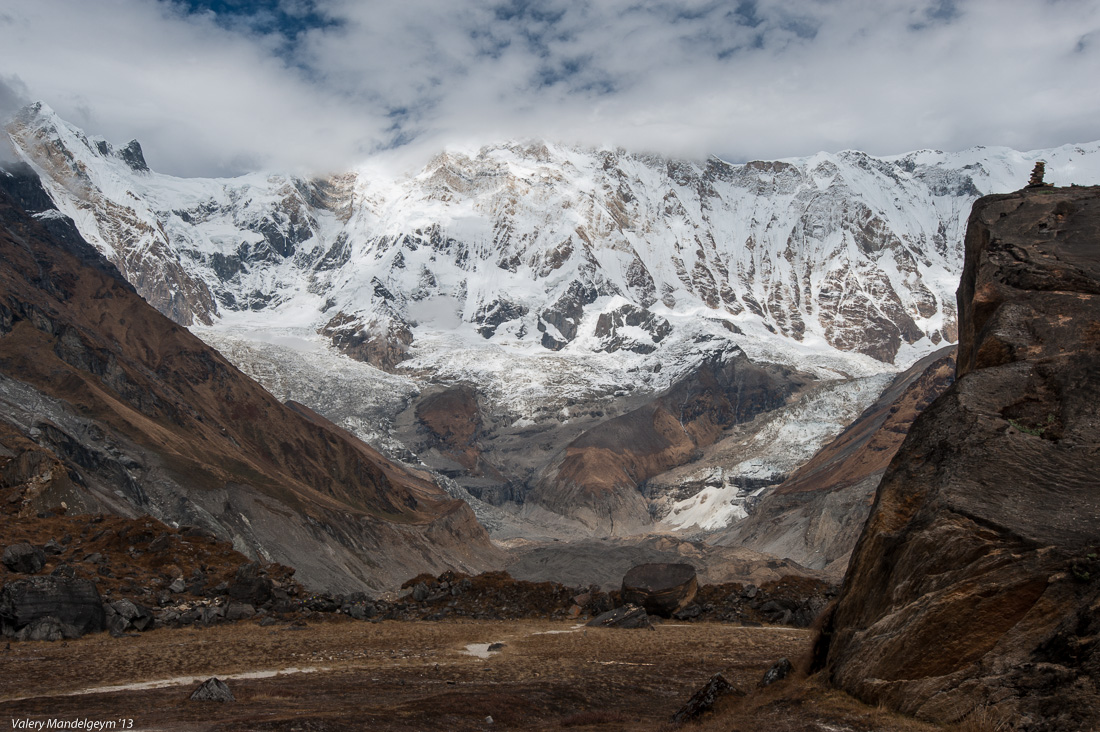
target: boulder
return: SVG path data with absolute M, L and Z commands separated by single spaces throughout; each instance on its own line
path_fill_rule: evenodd
M 792 603 L 783 603 L 775 599 L 767 601 L 760 605 L 759 610 L 771 623 L 782 625 L 786 625 L 790 623 L 792 618 L 792 609 L 784 605 Z
M 197 620 L 202 623 L 207 625 L 219 622 L 225 618 L 227 606 L 223 605 L 209 605 L 196 608 L 198 615 Z
M 681 610 L 675 613 L 673 617 L 678 620 L 684 621 L 694 619 L 700 616 L 703 612 L 703 608 L 698 603 L 692 603 Z
M 256 613 L 255 608 L 247 603 L 234 602 L 229 603 L 226 609 L 225 618 L 228 621 L 234 621 L 252 618 Z
M 864 701 L 950 725 L 979 709 L 1005 721 L 1005 727 L 1040 732 L 1100 729 L 1100 644 L 1096 619 L 1100 606 L 1100 358 L 1100 188 L 1067 188 L 1038 188 L 976 201 L 967 227 L 964 268 L 958 295 L 960 337 L 956 381 L 917 418 L 878 487 L 874 507 L 853 554 L 839 599 L 814 654 L 836 685 Z
M 343 604 L 343 597 L 326 593 L 316 593 L 306 598 L 305 604 L 306 608 L 314 612 L 331 613 L 338 612 Z
M 644 608 L 628 604 L 600 614 L 586 624 L 590 627 L 639 628 L 652 628 L 652 624 Z
M 105 614 L 101 598 L 94 583 L 89 580 L 52 576 L 16 580 L 5 584 L 0 593 L 0 622 L 4 635 L 13 636 L 28 625 L 41 618 L 51 617 L 76 629 L 81 634 L 105 630 Z
M 623 602 L 643 606 L 647 613 L 670 618 L 677 612 L 685 608 L 694 598 L 698 589 L 698 584 L 695 568 L 688 564 L 678 563 L 655 563 L 636 566 L 629 570 L 623 578 L 621 594 Z
M 79 629 L 52 616 L 35 619 L 15 634 L 15 639 L 21 641 L 49 641 L 66 640 L 79 638 L 82 634 Z
M 373 604 L 369 603 L 357 603 L 348 606 L 347 613 L 350 617 L 356 620 L 366 620 L 378 614 Z
M 23 574 L 35 574 L 42 570 L 45 565 L 45 553 L 40 549 L 28 543 L 20 543 L 6 547 L 0 560 L 11 572 Z
M 670 721 L 674 724 L 680 724 L 697 718 L 711 710 L 720 697 L 728 695 L 744 696 L 744 692 L 739 691 L 728 682 L 720 673 L 715 673 L 704 686 L 697 690 L 685 705 L 673 714 Z
M 172 551 L 174 542 L 173 536 L 164 531 L 150 542 L 148 548 L 150 552 L 160 553 Z
M 189 697 L 191 701 L 234 702 L 235 698 L 231 692 L 227 684 L 214 676 L 201 684 Z
M 794 668 L 788 658 L 781 658 L 766 671 L 759 685 L 762 689 L 787 677 Z
M 105 609 L 107 616 L 107 627 L 113 634 L 120 634 L 130 629 L 144 631 L 152 628 L 155 619 L 151 609 L 127 599 L 122 599 L 105 604 Z
M 232 583 L 227 589 L 229 595 L 232 599 L 250 604 L 255 607 L 261 606 L 271 599 L 274 586 L 272 581 L 263 570 L 259 563 L 251 563 L 240 566 Z

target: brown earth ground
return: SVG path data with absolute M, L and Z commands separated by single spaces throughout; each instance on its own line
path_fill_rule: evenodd
M 163 629 L 119 639 L 102 632 L 76 641 L 12 643 L 0 653 L 0 723 L 4 728 L 21 719 L 124 721 L 114 729 L 155 730 L 554 730 L 670 730 L 668 719 L 713 673 L 720 672 L 739 689 L 751 691 L 776 658 L 804 656 L 812 639 L 811 631 L 777 627 L 750 628 L 727 624 L 661 624 L 654 630 L 588 629 L 569 623 L 542 621 L 387 622 L 334 621 L 264 627 L 246 622 L 203 629 Z M 939 729 L 857 703 L 808 679 L 776 684 L 744 699 L 726 698 L 711 718 L 683 729 L 730 730 L 779 729 L 810 732 L 841 729 L 922 732 Z M 202 679 L 215 675 L 227 680 L 236 702 L 191 702 L 188 697 Z M 466 653 L 467 644 L 504 642 L 504 648 L 484 659 Z M 231 678 L 234 674 L 295 668 L 318 670 L 260 678 Z M 106 689 L 131 683 L 176 679 L 172 685 L 149 689 Z

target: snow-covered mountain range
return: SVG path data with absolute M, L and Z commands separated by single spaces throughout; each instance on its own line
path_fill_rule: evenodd
M 574 421 L 575 432 L 629 408 L 626 399 L 656 395 L 713 353 L 745 353 L 751 360 L 789 366 L 821 382 L 893 373 L 957 337 L 955 302 L 966 216 L 978 195 L 1022 188 L 1035 161 L 1046 160 L 1047 181 L 1062 185 L 1100 183 L 1100 142 L 1029 152 L 980 147 L 956 153 L 924 150 L 888 158 L 851 151 L 770 162 L 681 161 L 611 149 L 582 149 L 537 141 L 442 152 L 421 169 L 394 177 L 366 164 L 323 178 L 258 173 L 232 179 L 180 179 L 149 171 L 136 140 L 121 148 L 87 135 L 38 102 L 22 110 L 6 127 L 17 154 L 38 172 L 57 206 L 154 306 L 235 357 L 236 362 L 281 397 L 328 403 L 328 415 L 379 445 L 386 442 L 393 414 L 356 407 L 356 392 L 317 394 L 317 377 L 332 373 L 333 350 L 393 374 L 347 378 L 390 393 L 358 402 L 407 404 L 426 383 L 474 383 L 493 422 L 482 429 L 497 435 Z M 676 510 L 703 525 L 715 518 L 676 497 Z M 878 394 L 861 386 L 859 404 L 846 397 L 844 415 L 856 414 Z M 509 485 L 531 479 L 535 466 L 501 477 Z M 815 440 L 826 440 L 845 426 L 815 430 Z M 273 364 L 294 362 L 293 377 Z M 272 347 L 295 357 L 272 357 Z

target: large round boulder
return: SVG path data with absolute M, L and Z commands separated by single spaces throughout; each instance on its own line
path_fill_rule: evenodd
M 73 628 L 80 634 L 105 630 L 106 622 L 102 600 L 94 583 L 89 580 L 50 576 L 21 579 L 9 582 L 0 589 L 0 625 L 5 636 L 13 636 L 25 627 L 40 619 L 49 617 Z
M 698 583 L 695 568 L 689 564 L 679 563 L 654 563 L 635 566 L 627 572 L 623 579 L 621 593 L 623 602 L 638 605 L 644 608 L 647 613 L 667 618 L 687 606 L 695 597 L 698 587 Z
M 46 561 L 45 553 L 39 548 L 27 543 L 19 543 L 5 548 L 0 560 L 11 572 L 23 574 L 35 574 L 42 570 Z

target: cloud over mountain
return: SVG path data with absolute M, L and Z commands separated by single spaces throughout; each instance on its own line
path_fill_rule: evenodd
M 187 1 L 114 0 L 108 5 L 59 0 L 51 3 L 28 3 L 0 12 L 0 63 L 9 80 L 89 130 L 119 140 L 139 137 L 154 168 L 182 175 L 229 173 L 258 168 L 333 169 L 385 149 L 420 157 L 446 144 L 477 144 L 502 138 L 533 137 L 643 149 L 681 156 L 719 155 L 732 159 L 767 158 L 849 148 L 887 154 L 926 146 L 953 150 L 980 143 L 1032 148 L 1096 139 L 1100 99 L 1087 92 L 1100 69 L 1100 8 L 1090 3 L 968 0 L 917 0 L 905 3 L 682 0 L 678 2 L 582 2 L 578 0 L 378 3 L 343 0 Z

